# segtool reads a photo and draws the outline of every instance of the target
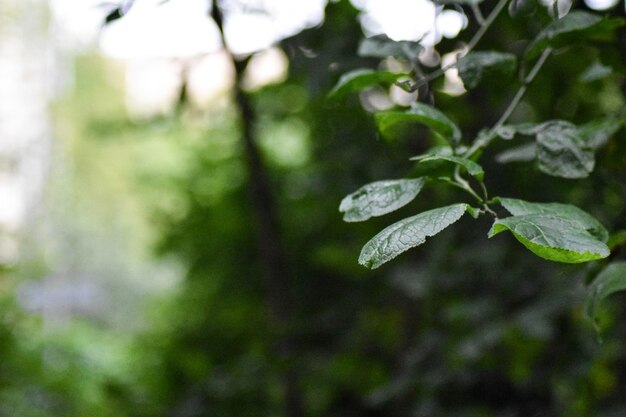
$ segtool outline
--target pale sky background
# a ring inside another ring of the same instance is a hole
[[[126,16],[100,31],[100,25],[106,9],[101,6],[101,0],[50,0],[54,15],[59,26],[66,34],[65,39],[78,47],[96,43],[100,33],[99,44],[105,55],[118,58],[131,58],[151,56],[184,57],[215,51],[219,46],[215,27],[207,15],[207,0],[170,0],[164,4],[159,0],[137,0]],[[267,13],[248,13],[244,7],[234,8],[231,18],[226,23],[226,35],[230,49],[236,53],[243,54],[262,50],[282,39],[297,33],[304,28],[315,26],[322,22],[326,0],[249,0],[238,3],[260,6]],[[384,33],[397,40],[416,40],[426,35],[423,41],[428,44],[436,43],[443,36],[454,37],[466,24],[466,17],[453,10],[447,10],[436,18],[436,6],[428,0],[354,0],[353,4],[363,10],[361,18],[365,33],[369,35]]]
[[[125,17],[102,30],[99,44],[104,54],[118,58],[135,58],[141,56],[191,56],[216,50],[219,46],[215,27],[207,15],[207,0],[140,0],[136,0],[133,6]],[[229,47],[236,53],[249,53],[264,49],[283,38],[290,36],[307,27],[311,27],[321,23],[326,0],[243,0],[235,2],[243,6],[235,7],[226,28]],[[428,0],[351,0],[355,6],[362,10],[361,21],[366,35],[384,33],[397,40],[415,40],[424,37],[423,42],[430,45],[437,43],[443,36],[454,38],[466,24],[466,17],[451,8],[440,10],[437,17],[435,4]],[[49,0],[55,20],[65,33],[65,39],[77,46],[97,43],[103,15],[107,12],[102,0]],[[604,10],[615,6],[620,0],[584,0],[589,7],[599,10]],[[266,13],[248,13],[245,8],[265,9]]]

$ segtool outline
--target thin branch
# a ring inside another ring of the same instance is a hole
[[[554,16],[552,17],[556,20],[558,20],[560,18],[560,14],[559,9],[558,0],[554,0],[552,4],[553,12]]]
[[[504,125],[515,109],[523,97],[530,83],[532,82],[543,65],[552,52],[552,48],[548,47],[544,51],[534,66],[524,80],[522,85],[516,94],[503,114],[490,131],[494,132]]]
[[[485,23],[485,19],[478,5],[478,3],[472,1],[471,5],[471,9],[476,19],[480,26],[483,26]]]
[[[509,0],[500,0],[492,11],[486,19],[483,25],[481,25],[479,29],[474,36],[470,41],[467,46],[467,52],[471,51],[478,43],[506,5]]]
[[[474,190],[468,182],[461,176],[460,171],[460,166],[456,166],[454,173],[454,181],[449,181],[449,185],[450,184],[465,191],[474,197],[482,207],[484,213],[491,214],[494,218],[498,218],[497,214],[489,206],[489,199],[487,191],[485,185],[482,181],[478,181],[480,185],[483,195],[483,197],[479,196]]]
[[[454,180],[452,183],[467,192],[475,198],[479,203],[483,204],[484,200],[477,194],[466,180],[461,177],[460,172],[460,166],[456,165],[454,173]]]
[[[508,120],[525,94],[528,88],[546,61],[553,51],[552,47],[547,47],[542,53],[531,70],[524,79],[522,84],[505,110],[501,116],[491,129],[484,135],[475,140],[472,146],[465,152],[465,156],[469,157],[479,150],[488,146],[497,136],[497,132]]]
[[[509,0],[500,0],[488,16],[480,26],[478,30],[470,40],[465,49],[464,54],[469,53],[478,43],[506,5]],[[458,58],[456,61],[430,73],[418,81],[406,91],[413,92],[420,88],[423,85],[437,78],[442,75],[448,70],[456,67],[458,62]]]
[[[483,181],[479,181],[480,186],[483,194],[483,201],[486,203],[489,199],[489,197],[487,189]]]

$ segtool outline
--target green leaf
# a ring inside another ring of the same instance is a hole
[[[429,161],[416,164],[411,168],[411,176],[416,177],[425,176],[432,180],[439,180],[448,179],[452,177],[454,173],[454,166],[447,161],[442,159],[434,159]],[[435,146],[428,149],[426,155],[454,156],[454,150],[449,146]]]
[[[536,13],[536,3],[523,0],[510,0],[508,7],[508,12],[511,17],[515,17],[519,15],[529,16]]]
[[[430,156],[434,155],[439,156],[452,156],[454,155],[454,151],[452,147],[448,146],[433,146],[428,149],[426,154],[423,156]]]
[[[347,222],[355,222],[364,221],[372,217],[379,216],[392,212],[404,206],[413,200],[421,190],[424,184],[425,178],[419,178],[415,179],[404,179],[380,181],[368,184],[362,187],[342,200],[339,209],[344,215],[343,219]]]
[[[375,120],[379,130],[383,136],[388,137],[393,136],[394,129],[399,124],[415,122],[423,124],[427,126],[435,132],[441,135],[453,144],[459,143],[461,138],[461,131],[450,119],[438,110],[432,107],[422,103],[414,103],[411,108],[405,111],[399,111],[395,110],[380,112],[375,114]]]
[[[587,177],[593,170],[595,163],[593,151],[582,139],[575,125],[562,121],[551,121],[538,126],[538,130],[536,138],[537,142],[537,156],[539,169],[543,172],[549,175],[570,179]]]
[[[488,235],[490,237],[494,236],[503,231],[507,230],[511,231],[516,239],[538,256],[548,260],[566,263],[580,263],[605,258],[610,254],[609,248],[603,243],[595,238],[583,228],[578,227],[572,222],[552,214],[540,213],[536,213],[518,216],[513,216],[495,221]]]
[[[338,82],[329,94],[329,97],[335,99],[341,99],[351,93],[356,92],[373,85],[390,85],[397,81],[400,78],[406,76],[406,74],[380,71],[375,71],[367,69],[359,69],[347,73],[341,76]]]
[[[495,132],[501,137],[508,140],[513,138],[517,134],[536,136],[537,145],[533,144],[527,144],[502,152],[496,156],[496,160],[501,163],[528,161],[538,158],[539,168],[546,174],[568,178],[582,178],[588,176],[593,169],[595,164],[593,152],[603,146],[621,127],[624,123],[623,117],[612,115],[605,118],[596,120],[577,127],[569,122],[557,120],[536,124],[504,125]]]
[[[585,124],[578,127],[578,132],[585,145],[592,149],[596,150],[605,145],[608,140],[620,129],[624,122],[623,119],[614,116],[610,116],[603,119],[596,120]]]
[[[360,264],[369,268],[375,269],[409,249],[423,244],[427,238],[437,234],[461,218],[468,209],[468,204],[461,203],[430,210],[402,220],[384,229],[373,238],[363,247],[359,259]]]
[[[385,58],[390,56],[405,59],[409,61],[415,61],[420,53],[424,48],[416,41],[395,41],[383,34],[363,39],[358,47],[358,55],[365,57]]]
[[[609,34],[618,28],[624,25],[624,20],[620,18],[603,18],[597,15],[583,11],[573,11],[559,20],[554,21],[544,28],[530,45],[525,54],[525,59],[531,60],[539,56],[544,49],[548,47],[558,48],[588,40],[592,40],[600,38]]]
[[[516,134],[527,135],[536,135],[542,128],[543,124],[527,123],[519,123],[521,124],[506,125],[502,126],[496,130],[496,134],[506,140],[511,140]]]
[[[586,310],[587,316],[597,324],[597,311],[601,302],[609,296],[617,292],[626,291],[626,261],[617,261],[608,265],[600,272],[591,285],[590,291],[590,295],[587,301]]]
[[[434,154],[428,155],[429,154],[410,158],[410,160],[420,163],[431,161],[443,160],[451,162],[461,166],[471,175],[480,181],[482,181],[484,177],[484,170],[480,165],[473,161],[464,158],[448,155],[438,155]]]
[[[575,206],[567,204],[557,203],[538,203],[530,202],[518,199],[506,198],[500,198],[500,204],[511,214],[515,216],[520,216],[530,214],[548,214],[556,216],[568,221],[574,223],[576,227],[582,228],[590,233],[597,239],[606,243],[609,237],[609,233],[599,221],[590,214]]]
[[[516,56],[510,53],[506,53],[489,51],[483,51],[481,52],[473,52],[469,53],[458,61],[457,68],[465,86],[469,89],[475,88],[482,80],[492,77],[512,74],[515,70],[517,62]]]
[[[626,243],[626,230],[620,230],[610,235],[607,244],[609,248],[613,249],[619,246],[625,245]]]
[[[478,219],[482,212],[483,214],[484,212],[484,211],[478,208],[468,205],[467,206],[467,211],[474,219]]]
[[[611,67],[603,65],[600,61],[596,61],[583,72],[579,77],[579,81],[586,83],[596,81],[607,77],[612,74],[613,71]]]
[[[534,160],[536,157],[537,151],[537,147],[535,143],[528,143],[507,150],[502,152],[495,155],[495,160],[499,163],[504,164],[514,162],[526,162]]]

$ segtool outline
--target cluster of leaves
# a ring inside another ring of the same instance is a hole
[[[290,60],[289,80],[251,93],[260,138],[281,136],[263,149],[277,200],[291,280],[285,291],[295,300],[289,323],[273,326],[267,312],[266,283],[259,277],[259,251],[254,244],[256,223],[246,189],[245,156],[237,141],[236,113],[230,107],[228,112],[139,125],[91,111],[80,138],[114,146],[127,135],[144,139],[133,161],[142,161],[139,177],[147,181],[144,199],[157,210],[163,240],[160,249],[184,263],[187,274],[172,298],[146,319],[147,332],[131,352],[111,344],[110,336],[97,321],[98,332],[76,329],[77,343],[61,342],[61,335],[51,334],[39,344],[41,325],[20,325],[12,308],[2,306],[4,317],[0,330],[0,416],[235,416],[286,415],[282,391],[285,369],[299,370],[300,380],[289,387],[300,393],[307,417],[360,416],[427,417],[623,416],[626,405],[624,397],[626,337],[617,337],[595,344],[580,307],[586,292],[591,294],[585,311],[620,335],[626,334],[623,306],[602,300],[623,287],[626,233],[606,234],[605,226],[583,211],[570,205],[483,196],[482,183],[495,195],[522,197],[535,201],[568,201],[593,212],[610,231],[626,228],[626,173],[623,160],[626,147],[614,134],[622,123],[621,115],[602,117],[607,108],[623,107],[624,49],[611,42],[597,55],[593,46],[565,51],[543,69],[526,95],[524,116],[480,135],[478,146],[467,140],[493,121],[484,108],[499,105],[522,50],[495,53],[548,16],[498,20],[481,41],[485,51],[469,51],[457,64],[469,93],[453,99],[440,92],[433,94],[445,116],[422,102],[411,108],[376,113],[376,123],[389,122],[387,136],[396,135],[395,127],[420,123],[434,132],[429,150],[422,140],[378,142],[373,122],[348,95],[369,85],[396,83],[411,91],[424,82],[418,75],[365,70],[376,82],[361,77],[354,89],[334,89],[347,103],[330,111],[322,96],[330,89],[338,71],[372,63],[374,59],[354,57],[361,31],[350,1],[329,2],[324,24],[283,43]],[[544,255],[582,254],[539,244],[526,237],[535,222],[579,231],[568,242],[611,249],[610,261],[587,262],[586,269],[523,255],[515,239],[482,239],[487,230],[512,232]],[[434,234],[458,217],[471,214],[423,246],[372,272],[349,260],[365,241],[411,209],[415,211],[397,244],[409,246]],[[538,157],[557,129],[571,131],[564,119],[576,126],[562,159],[573,161],[567,171],[582,176],[591,155],[594,171],[581,181],[550,175],[550,155]],[[307,157],[297,164],[284,164],[270,152],[295,131],[307,146]],[[389,43],[380,37],[381,54],[410,62],[422,45],[414,42]],[[397,178],[382,184],[374,183],[342,205],[347,220],[360,223],[342,224],[335,205],[348,190],[355,189],[369,178]],[[184,155],[178,169],[160,170],[157,147],[170,156],[175,150]],[[285,362],[273,353],[286,333],[294,342],[293,355]],[[497,212],[504,222],[524,217],[532,224],[498,224],[487,209]],[[408,179],[398,160],[416,154]],[[89,102],[111,104],[110,87]],[[577,105],[576,112],[563,111],[559,100]],[[608,106],[607,89],[619,87],[611,98],[618,105]],[[142,272],[148,285],[154,285],[154,272]],[[90,165],[102,154],[101,150],[83,160]],[[136,315],[118,308],[126,323]],[[593,283],[586,290],[582,285],[584,275]],[[579,77],[587,82],[564,88]],[[464,191],[473,199],[469,205],[462,199]],[[100,251],[109,263],[117,257]],[[115,190],[103,190],[107,201]],[[84,178],[84,164],[76,170]]]
[[[583,183],[552,177],[539,184],[538,173],[527,164],[495,165],[487,157],[479,161],[479,152],[466,156],[472,145],[464,140],[458,122],[467,138],[483,124],[475,109],[483,104],[470,94],[438,104],[446,116],[421,102],[412,109],[393,110],[375,115],[376,124],[390,117],[405,118],[395,125],[427,124],[435,146],[425,152],[420,141],[386,143],[376,140],[372,122],[348,95],[369,85],[397,83],[410,90],[420,83],[411,76],[367,69],[353,77],[354,88],[337,87],[332,95],[347,102],[329,111],[322,98],[337,76],[327,66],[344,70],[373,62],[353,56],[360,32],[348,1],[330,2],[324,25],[284,43],[290,58],[290,81],[251,94],[260,120],[259,130],[295,117],[305,125],[310,136],[311,156],[298,170],[269,164],[293,280],[287,291],[295,301],[290,323],[277,329],[268,322],[253,233],[255,225],[242,183],[230,184],[217,199],[202,193],[204,183],[226,169],[225,161],[217,161],[210,146],[217,138],[234,136],[233,131],[211,132],[204,149],[194,154],[195,170],[179,180],[189,208],[183,215],[173,215],[163,248],[183,258],[189,271],[180,296],[158,320],[163,333],[146,339],[146,351],[155,350],[163,369],[152,369],[147,380],[162,374],[163,388],[155,392],[150,403],[161,404],[163,412],[150,415],[284,415],[280,385],[286,368],[301,371],[301,382],[290,386],[301,393],[307,416],[512,416],[547,415],[575,417],[623,415],[624,404],[622,392],[623,344],[618,338],[600,346],[588,337],[590,328],[573,306],[580,294],[570,280],[555,279],[558,272],[573,269],[532,256],[519,256],[514,239],[480,239],[472,222],[460,222],[419,249],[371,272],[348,260],[359,246],[383,227],[381,212],[391,218],[418,206],[417,215],[444,205],[434,222],[415,220],[399,244],[425,239],[464,213],[479,214],[478,225],[491,220],[482,201],[463,202],[455,171],[482,200],[481,181],[485,181],[494,195],[531,196],[537,201],[574,201],[611,225],[607,210],[623,210],[621,205],[593,206],[598,170]],[[565,207],[488,197],[487,208],[520,216],[549,216]],[[552,119],[589,121],[549,112],[558,87],[549,81],[546,87],[528,91],[529,106]],[[342,225],[334,210],[343,193],[366,182],[365,178],[395,178],[389,183],[371,186],[342,205],[351,222],[367,218],[371,221]],[[566,208],[573,226],[602,243],[603,227],[579,209]],[[294,356],[284,363],[271,353],[278,336],[287,333],[296,342]],[[497,21],[497,35],[486,34],[482,42],[498,45],[498,37],[522,32],[508,22]],[[572,74],[573,56],[565,54],[543,70],[557,69]],[[407,155],[418,155],[411,175],[405,179],[397,161]],[[508,147],[503,132],[490,137],[493,153]],[[610,141],[596,156],[600,168],[607,162],[606,150],[620,144]],[[384,52],[404,60],[401,51],[418,49],[415,43],[400,43],[400,52]],[[504,94],[502,89],[487,90],[485,103]],[[498,65],[479,80],[488,87]],[[244,158],[237,149],[227,153],[234,163]],[[300,47],[315,51],[313,59],[298,53]],[[598,302],[607,293],[598,289]],[[608,184],[597,188],[609,193]]]
[[[551,120],[539,123],[505,124],[546,61],[552,54],[572,45],[610,39],[616,29],[625,24],[621,18],[606,18],[582,11],[573,11],[548,24],[528,45],[520,61],[520,88],[496,124],[480,131],[472,141],[465,142],[460,128],[445,114],[431,105],[416,101],[410,107],[380,111],[373,116],[382,137],[392,137],[403,126],[411,123],[424,125],[431,131],[434,145],[425,153],[411,158],[417,165],[418,177],[379,181],[365,185],[343,199],[339,208],[347,222],[356,222],[390,213],[408,204],[416,198],[424,186],[452,186],[462,189],[472,196],[474,205],[461,202],[425,211],[392,224],[373,237],[362,249],[358,262],[369,268],[377,268],[409,249],[418,246],[456,222],[467,212],[475,219],[482,215],[494,216],[488,238],[507,230],[524,246],[536,255],[547,260],[565,263],[582,263],[607,258],[611,254],[608,231],[593,216],[573,205],[558,203],[540,203],[489,195],[485,180],[485,171],[478,162],[484,150],[497,139],[512,140],[515,136],[534,137],[533,141],[509,149],[496,156],[497,162],[534,161],[539,170],[547,175],[568,179],[587,178],[595,168],[595,154],[624,124],[626,113],[612,114],[579,126],[564,120]],[[518,65],[518,56],[509,52],[471,50],[501,10],[502,1],[484,22],[464,52],[458,54],[456,63],[424,76],[417,57],[423,49],[418,42],[396,42],[383,35],[363,40],[358,51],[361,56],[402,59],[411,71],[403,73],[368,70],[355,70],[343,76],[330,94],[331,99],[339,99],[373,85],[396,85],[408,91],[414,91],[455,65],[466,89],[472,89],[492,77],[513,74]],[[594,285],[590,313],[597,302],[607,295],[624,287],[626,282],[623,265],[610,264],[599,275]],[[500,218],[497,204],[511,216]],[[534,64],[530,70],[524,70],[529,64]]]

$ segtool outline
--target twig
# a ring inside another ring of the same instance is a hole
[[[552,17],[556,20],[558,20],[560,17],[559,7],[558,4],[558,0],[554,0],[552,4],[553,12],[554,16]]]
[[[460,172],[460,167],[457,165],[454,172],[454,180],[453,184],[467,192],[475,198],[479,203],[483,204],[484,200],[477,194],[466,180],[461,177]]]
[[[480,26],[483,26],[485,23],[485,19],[478,5],[478,3],[472,1],[471,5],[471,9],[476,19]]]
[[[471,51],[481,39],[489,28],[493,23],[499,14],[504,8],[509,0],[500,0],[481,26],[474,36],[470,41],[467,46],[467,52]]]
[[[525,94],[528,88],[546,61],[553,51],[552,47],[547,47],[543,52],[531,70],[524,79],[519,89],[501,116],[487,134],[477,139],[469,149],[465,152],[465,156],[469,157],[479,150],[486,147],[494,140],[497,135],[497,131],[505,124],[512,114]]]
[[[490,131],[494,132],[504,125],[515,109],[524,95],[529,85],[533,80],[545,62],[552,52],[552,48],[549,47],[545,49],[533,68],[524,80],[522,85],[501,117]]]
[[[509,0],[500,0],[488,16],[480,26],[478,30],[474,35],[467,45],[463,54],[469,53],[478,43],[503,9]],[[414,92],[423,85],[435,79],[443,74],[448,70],[456,67],[458,62],[458,58],[456,61],[428,74],[406,90],[409,92]]]

